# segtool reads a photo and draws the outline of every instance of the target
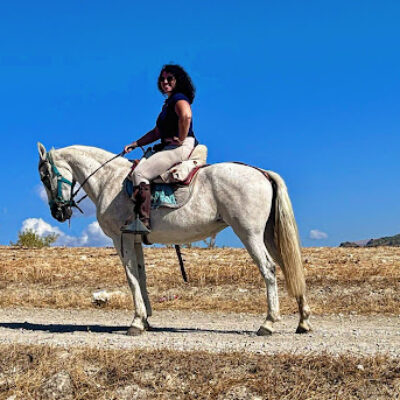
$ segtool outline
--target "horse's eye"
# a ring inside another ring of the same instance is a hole
[[[45,187],[49,190],[51,190],[51,186],[49,177],[46,175],[42,177],[41,176],[41,180]]]

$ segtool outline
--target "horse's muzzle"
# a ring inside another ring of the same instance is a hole
[[[51,207],[51,214],[56,220],[60,222],[64,222],[69,219],[70,219],[72,215],[72,211],[70,206],[53,204]]]

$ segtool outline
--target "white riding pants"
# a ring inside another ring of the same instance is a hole
[[[149,184],[151,180],[165,172],[174,165],[188,159],[195,145],[195,139],[192,137],[187,137],[179,147],[172,146],[168,146],[163,150],[156,153],[147,159],[141,161],[139,165],[134,170],[132,174],[132,179],[134,186],[138,185],[142,182]]]

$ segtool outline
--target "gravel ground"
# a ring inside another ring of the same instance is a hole
[[[277,332],[269,337],[257,337],[255,333],[263,319],[259,316],[243,314],[232,314],[171,311],[159,311],[149,320],[154,330],[137,337],[127,337],[125,332],[131,320],[132,312],[128,311],[102,310],[70,310],[9,308],[0,310],[0,343],[41,344],[66,347],[92,347],[108,349],[144,349],[203,350],[213,352],[245,351],[264,354],[287,353],[304,354],[317,353],[325,351],[335,355],[349,352],[358,355],[388,354],[392,357],[400,357],[400,316],[315,316],[312,320],[314,329],[310,334],[298,335],[294,334],[298,321],[297,316],[285,316],[276,325]]]

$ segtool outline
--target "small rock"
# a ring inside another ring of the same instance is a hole
[[[360,365],[357,365],[357,369],[361,371],[364,371],[365,369],[363,365],[362,364],[358,364]]]
[[[113,297],[123,296],[124,294],[123,292],[119,290],[111,291],[104,289],[92,293],[92,302],[98,305],[103,305],[110,301]]]
[[[70,374],[66,371],[62,371],[49,378],[49,380],[42,385],[42,394],[41,398],[44,398],[56,400],[66,400],[73,399],[73,391],[71,379]]]
[[[94,375],[98,373],[101,369],[101,367],[87,362],[82,365],[82,368],[87,375]]]

